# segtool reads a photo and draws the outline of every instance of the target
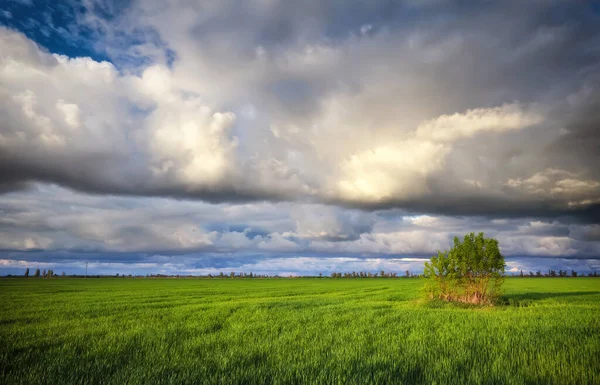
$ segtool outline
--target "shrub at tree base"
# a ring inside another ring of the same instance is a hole
[[[425,263],[424,275],[428,280],[425,289],[430,298],[476,304],[492,304],[499,298],[501,286],[504,280],[504,271],[505,267],[504,258],[500,252],[497,239],[486,238],[483,233],[476,234],[471,233],[464,236],[462,243],[457,236],[454,240],[454,245],[449,251],[439,252],[437,256],[433,256],[430,261]]]

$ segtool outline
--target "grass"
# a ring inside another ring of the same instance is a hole
[[[163,279],[0,279],[0,384],[398,384],[600,384],[600,279],[580,278],[542,278],[506,279],[504,305],[491,308],[469,308],[446,304],[427,303],[420,300],[421,279],[407,279],[187,280]]]

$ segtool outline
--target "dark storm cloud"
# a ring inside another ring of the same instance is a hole
[[[9,178],[2,178],[2,182],[0,182],[0,194],[16,191],[24,190],[28,188],[29,184],[30,183],[18,180],[12,180]]]
[[[565,207],[564,202],[559,200],[544,200],[506,199],[482,196],[477,194],[471,195],[467,193],[461,196],[448,196],[442,192],[438,195],[434,194],[428,195],[416,200],[395,200],[391,199],[383,202],[369,203],[352,203],[333,201],[329,203],[367,210],[383,210],[400,207],[408,213],[453,216],[485,216],[489,218],[529,218],[558,219],[565,222],[588,223],[598,223],[600,219],[600,204],[582,205],[582,207]]]
[[[252,187],[222,185],[217,187],[209,186],[191,189],[181,185],[165,183],[152,183],[151,175],[144,170],[135,169],[128,173],[123,166],[131,164],[131,159],[127,157],[116,158],[112,155],[101,155],[79,156],[76,162],[69,154],[64,154],[50,164],[42,159],[25,159],[21,156],[8,157],[0,166],[0,193],[10,192],[27,189],[31,182],[44,182],[65,186],[78,191],[92,194],[149,197],[166,197],[192,199],[198,199],[212,203],[231,202],[235,203],[265,200],[276,202],[291,199],[286,196],[276,192],[253,191]]]
[[[596,179],[600,178],[600,168],[596,167],[589,167],[589,165],[596,165],[600,163],[600,71],[593,75],[589,85],[580,92],[571,98],[571,102],[577,106],[571,113],[568,120],[564,126],[565,130],[565,134],[560,138],[548,146],[547,151],[555,157],[577,169],[587,172],[592,177]]]

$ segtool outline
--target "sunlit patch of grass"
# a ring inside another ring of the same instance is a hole
[[[57,279],[0,279],[0,383],[13,384],[184,384],[188,383],[217,384],[455,384],[600,384],[600,280],[587,278],[535,279],[507,279],[502,303],[493,307],[458,306],[454,304],[423,302],[420,292],[422,281],[414,279],[353,279],[235,280]]]

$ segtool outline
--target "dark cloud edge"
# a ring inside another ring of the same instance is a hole
[[[182,188],[157,186],[137,188],[133,186],[128,187],[107,185],[92,181],[83,174],[80,180],[76,174],[65,178],[56,173],[46,174],[37,172],[30,178],[20,178],[14,174],[16,170],[9,165],[2,165],[0,169],[0,195],[24,191],[33,188],[35,182],[40,183],[52,184],[82,193],[101,196],[118,196],[148,198],[156,197],[180,200],[200,201],[212,204],[239,204],[255,202],[324,204],[349,209],[356,209],[367,212],[383,211],[395,209],[402,209],[408,213],[471,217],[480,216],[492,219],[507,218],[552,218],[567,222],[586,223],[600,223],[600,202],[571,208],[565,206],[564,202],[553,200],[537,200],[529,199],[520,201],[501,198],[497,199],[478,196],[448,197],[433,195],[425,196],[419,199],[405,200],[388,199],[377,202],[356,202],[338,199],[294,198],[281,193],[271,193],[249,189],[245,190],[230,186],[218,189],[187,190]]]

